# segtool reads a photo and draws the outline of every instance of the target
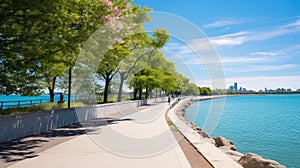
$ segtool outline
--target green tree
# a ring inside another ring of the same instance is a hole
[[[7,94],[14,93],[26,95],[37,93],[45,87],[49,88],[50,96],[54,90],[57,77],[62,75],[62,66],[68,67],[73,65],[79,51],[81,43],[85,41],[93,32],[113,18],[128,13],[136,8],[128,5],[129,0],[125,1],[114,1],[113,3],[109,1],[87,0],[80,0],[82,1],[72,0],[68,1],[58,0],[41,1],[35,0],[22,0],[18,1],[2,0],[0,6],[0,15],[1,19],[0,34],[0,55],[1,69],[0,74],[1,78],[2,92]]]
[[[167,41],[169,40],[169,36],[166,30],[161,29],[161,30],[156,29],[158,30],[154,30],[153,36],[151,37],[144,32],[135,34],[134,36],[135,37],[130,39],[131,43],[130,45],[131,47],[131,54],[126,57],[119,65],[120,82],[119,89],[118,97],[117,101],[119,102],[121,101],[123,85],[124,85],[124,81],[128,78],[130,74],[140,67],[145,57],[151,57],[155,55],[155,53],[159,51],[158,49],[164,46]]]
[[[198,95],[199,94],[199,90],[197,85],[193,83],[187,83],[184,87],[183,94],[186,95],[190,96],[191,95]]]
[[[150,94],[153,89],[158,88],[165,90],[169,92],[173,92],[179,89],[176,81],[172,75],[165,71],[159,68],[157,68],[147,67],[134,75],[133,79],[131,80],[130,87],[134,87],[138,90],[146,89],[145,98],[149,98],[149,92]],[[142,92],[139,92],[139,99],[141,99]]]
[[[213,94],[212,93],[211,89],[208,87],[199,87],[200,93],[200,95],[205,96]]]

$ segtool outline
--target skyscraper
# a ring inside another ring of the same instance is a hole
[[[234,84],[234,90],[237,91],[238,91],[238,86],[236,81]]]

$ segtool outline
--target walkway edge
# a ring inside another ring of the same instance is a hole
[[[203,137],[191,128],[190,126],[180,119],[178,117],[175,113],[182,109],[184,105],[188,104],[192,100],[189,98],[187,98],[182,100],[171,109],[170,110],[167,115],[174,124],[179,130],[187,139],[215,168],[244,168],[236,162],[234,161],[212,144],[210,143],[208,139]]]

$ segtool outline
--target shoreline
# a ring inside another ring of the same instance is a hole
[[[200,101],[210,100],[220,98],[225,98],[228,96],[255,96],[253,95],[217,95],[215,96],[207,96],[201,97],[203,96],[194,97],[190,98],[189,102],[180,107],[180,110],[177,110],[176,115],[179,119],[189,126],[192,130],[196,131],[199,135],[206,139],[212,144],[225,154],[231,159],[237,163],[242,166],[247,167],[246,165],[255,165],[255,167],[260,166],[262,168],[272,166],[276,168],[284,168],[286,167],[273,160],[251,153],[244,154],[238,151],[233,142],[219,135],[215,138],[211,137],[203,130],[194,123],[189,121],[186,118],[186,110],[193,102]],[[258,163],[252,163],[254,159]],[[262,165],[259,165],[261,161]],[[263,95],[259,94],[261,95],[259,96],[265,96]],[[265,166],[268,165],[270,166]]]

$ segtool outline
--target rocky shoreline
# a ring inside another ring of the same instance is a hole
[[[241,165],[245,168],[284,168],[286,167],[273,160],[261,157],[261,156],[252,153],[244,154],[238,152],[233,142],[221,136],[218,136],[214,138],[210,137],[206,132],[197,126],[193,123],[188,121],[185,117],[186,109],[191,105],[193,101],[201,101],[223,97],[225,96],[210,96],[206,97],[201,97],[191,99],[186,103],[181,106],[181,108],[176,114],[179,118],[187,124],[194,130],[203,137],[206,138],[214,145],[224,153],[230,158],[235,161]]]

